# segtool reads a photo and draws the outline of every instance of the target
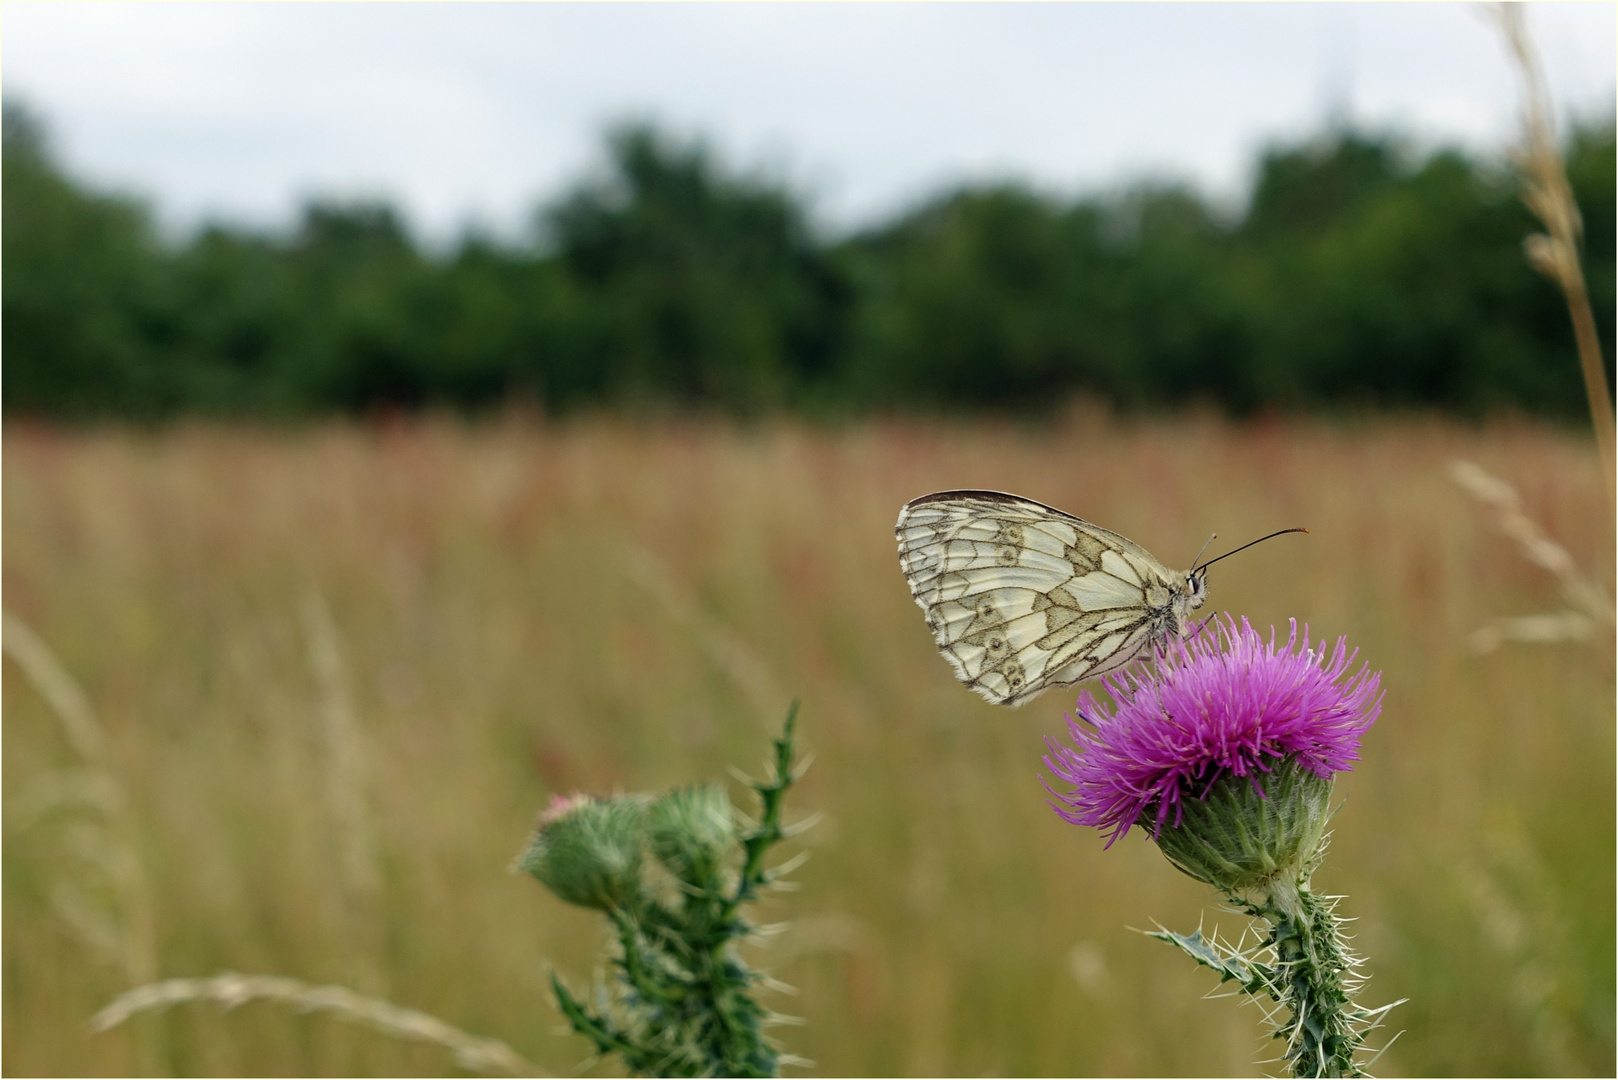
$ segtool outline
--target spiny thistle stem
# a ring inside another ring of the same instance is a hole
[[[780,821],[785,792],[796,779],[792,768],[794,731],[799,702],[795,700],[789,708],[781,737],[772,741],[775,753],[772,779],[754,782],[752,786],[761,800],[761,815],[759,825],[744,836],[742,841],[746,858],[734,896],[727,909],[726,916],[730,918],[744,901],[754,898],[767,879],[764,863],[765,855],[769,848],[786,836]]]
[[[598,909],[613,927],[619,948],[613,959],[619,990],[599,1012],[585,1008],[553,973],[552,984],[560,1008],[576,1032],[588,1038],[600,1054],[616,1053],[633,1072],[663,1076],[776,1076],[781,1058],[761,1032],[770,1015],[752,997],[753,988],[765,980],[736,956],[734,944],[754,930],[740,910],[783,872],[764,867],[768,849],[795,831],[781,825],[784,794],[798,776],[793,767],[796,702],[775,745],[770,776],[750,783],[762,803],[757,824],[738,835],[730,802],[719,785],[697,785],[652,796],[630,795],[602,799],[580,796],[557,800],[544,816],[519,864],[566,901]],[[658,860],[677,885],[672,897],[666,883],[644,877],[646,851]]]
[[[657,1074],[651,1058],[639,1046],[619,1031],[611,1021],[593,1016],[574,998],[556,974],[552,971],[550,981],[560,1009],[576,1032],[590,1039],[599,1054],[617,1053],[632,1070],[649,1075]]]
[[[1197,933],[1185,936],[1161,929],[1148,935],[1174,945],[1252,998],[1268,998],[1284,1010],[1284,1019],[1271,1018],[1275,1038],[1285,1041],[1289,1075],[1296,1078],[1362,1077],[1368,1075],[1358,1058],[1367,1036],[1399,1001],[1376,1009],[1365,1009],[1353,999],[1363,982],[1358,959],[1347,946],[1334,910],[1339,898],[1313,894],[1306,881],[1256,900],[1227,896],[1235,910],[1266,923],[1267,933],[1257,945],[1246,949],[1231,948]]]
[[[1355,1060],[1364,1037],[1364,1026],[1355,1024],[1362,1012],[1352,1001],[1355,962],[1339,932],[1333,909],[1336,902],[1316,896],[1304,885],[1295,892],[1296,902],[1282,905],[1273,898],[1247,908],[1248,913],[1267,920],[1271,928],[1267,944],[1275,953],[1273,974],[1278,1003],[1288,1010],[1289,1019],[1276,1033],[1288,1042],[1286,1054],[1292,1077],[1356,1077],[1364,1075]]]

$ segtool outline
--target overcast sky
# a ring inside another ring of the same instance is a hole
[[[1219,198],[1236,198],[1262,145],[1319,130],[1329,112],[1438,141],[1497,151],[1514,131],[1518,84],[1494,28],[1473,4],[885,4],[73,3],[10,0],[0,5],[0,74],[7,100],[24,100],[45,120],[60,158],[81,178],[150,198],[169,227],[188,228],[204,217],[281,227],[310,194],[390,198],[423,233],[443,241],[471,222],[506,232],[601,161],[601,130],[615,119],[652,116],[679,133],[707,135],[730,163],[773,171],[810,196],[819,220],[839,229],[871,222],[961,180],[1019,178],[1060,193],[1092,190],[1143,176],[1189,179]],[[1609,117],[1614,103],[1618,5],[1532,4],[1528,13],[1561,107]]]

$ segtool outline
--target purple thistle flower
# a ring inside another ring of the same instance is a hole
[[[1300,635],[1295,619],[1286,645],[1277,649],[1273,627],[1268,642],[1243,618],[1239,625],[1228,615],[1217,622],[1218,635],[1205,633],[1172,645],[1150,670],[1136,664],[1103,680],[1116,705],[1108,712],[1088,690],[1078,700],[1078,715],[1096,729],[1089,732],[1068,716],[1076,751],[1047,736],[1046,766],[1076,788],[1069,793],[1050,792],[1059,804],[1052,806],[1064,820],[1110,832],[1108,846],[1150,816],[1155,837],[1166,825],[1180,826],[1185,795],[1201,800],[1222,776],[1251,776],[1259,793],[1258,777],[1286,758],[1323,780],[1350,768],[1359,757],[1360,738],[1380,714],[1380,674],[1363,665],[1353,675],[1345,675],[1358,653],[1348,651],[1342,637],[1332,649],[1310,646],[1307,626]]]

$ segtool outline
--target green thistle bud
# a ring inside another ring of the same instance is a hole
[[[696,889],[711,892],[721,889],[724,868],[736,842],[732,807],[722,785],[710,783],[673,790],[659,797],[647,810],[646,825],[650,847],[659,860],[682,882]]]
[[[645,800],[636,795],[600,799],[580,793],[565,798],[557,797],[541,817],[525,851],[518,858],[514,868],[531,874],[566,903],[604,910],[635,908],[641,896],[641,868],[644,839]]]
[[[1247,776],[1225,775],[1216,780],[1203,798],[1183,798],[1179,824],[1164,824],[1155,839],[1159,847],[1178,869],[1231,895],[1291,893],[1312,868],[1321,849],[1333,786],[1332,777],[1321,777],[1289,757],[1266,772]],[[1149,829],[1155,823],[1144,814],[1139,824]]]

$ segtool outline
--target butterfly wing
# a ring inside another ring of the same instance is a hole
[[[1160,613],[1185,582],[1137,545],[1117,534],[1030,499],[993,491],[950,491],[926,495],[903,506],[895,528],[902,571],[942,653],[962,682],[995,704],[1020,705],[1050,687],[1104,674],[1129,662],[1162,628]]]

